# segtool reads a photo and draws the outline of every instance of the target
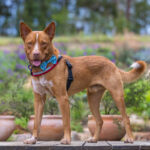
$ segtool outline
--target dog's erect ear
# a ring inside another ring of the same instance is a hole
[[[50,39],[51,40],[52,40],[55,34],[55,22],[51,22],[44,30],[45,33],[48,34],[48,35]]]
[[[21,22],[20,25],[20,35],[25,42],[25,40],[26,36],[32,31],[25,23]]]

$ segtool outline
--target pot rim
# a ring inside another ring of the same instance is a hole
[[[15,116],[11,115],[0,115],[0,119],[9,119],[14,120],[15,118]]]
[[[102,117],[102,119],[117,119],[122,120],[122,116],[120,115],[101,115]],[[94,119],[93,115],[88,115],[88,119],[90,120]]]
[[[42,119],[62,119],[62,115],[44,115],[43,114]],[[35,117],[35,115],[32,115],[31,114],[30,119],[34,119]]]

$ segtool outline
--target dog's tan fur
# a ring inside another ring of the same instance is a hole
[[[125,110],[124,96],[123,87],[123,82],[131,82],[137,79],[142,75],[146,68],[146,63],[142,61],[138,61],[136,62],[139,66],[135,68],[128,72],[125,72],[117,68],[114,63],[113,63],[106,58],[101,56],[88,56],[76,57],[74,58],[64,55],[63,56],[58,65],[51,71],[44,75],[40,77],[32,77],[32,80],[36,83],[38,83],[38,89],[42,91],[48,91],[44,93],[37,92],[34,88],[34,99],[35,119],[34,124],[33,137],[25,141],[25,143],[36,143],[36,139],[38,138],[39,129],[43,112],[43,108],[46,98],[46,93],[49,92],[52,96],[56,97],[59,104],[62,115],[64,128],[64,137],[61,141],[62,144],[70,144],[71,140],[70,133],[71,133],[70,122],[69,96],[70,96],[87,88],[88,103],[91,111],[96,121],[96,128],[94,136],[87,141],[92,142],[97,142],[99,138],[99,133],[101,130],[103,123],[99,110],[100,101],[105,91],[108,90],[111,94],[122,116],[125,125],[126,133],[126,142],[133,142],[133,136],[131,131],[130,122]],[[32,31],[26,24],[22,23],[20,25],[20,33],[25,45],[25,51],[30,63],[32,63],[33,57],[34,45],[36,41],[36,34],[38,33],[39,38],[38,40],[40,56],[39,59],[42,61],[48,60],[53,54],[58,58],[59,51],[53,46],[52,42],[55,32],[55,25],[53,22],[43,31]],[[68,73],[67,67],[65,62],[66,58],[72,65],[72,69],[74,80],[71,85],[68,92],[66,89],[66,85],[67,81]],[[33,72],[41,71],[39,67],[35,67],[37,68],[33,68]],[[41,45],[43,41],[47,43],[45,47]],[[50,81],[53,84],[48,85]],[[44,80],[42,84],[40,80]]]

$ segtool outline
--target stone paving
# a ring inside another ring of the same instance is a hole
[[[82,141],[80,141],[72,142],[71,145],[61,145],[60,142],[52,141],[48,142],[42,141],[38,141],[37,144],[33,145],[26,145],[22,143],[24,142],[0,142],[0,150],[150,150],[150,141],[144,142],[137,141],[132,144],[124,143],[125,142],[111,141],[102,141],[95,143],[89,143]]]

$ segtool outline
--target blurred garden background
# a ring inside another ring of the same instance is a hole
[[[56,48],[58,48],[61,54],[66,54],[73,57],[88,55],[104,56],[108,58],[120,68],[128,71],[131,64],[137,60],[143,60],[150,64],[150,0],[71,0],[0,0],[0,114],[10,114],[16,116],[16,123],[21,127],[14,132],[19,133],[23,131],[27,131],[27,124],[29,116],[33,114],[33,95],[30,83],[30,74],[28,68],[28,63],[24,51],[23,42],[19,36],[19,22],[23,21],[27,24],[34,30],[41,30],[52,21],[55,21],[56,25],[56,35],[53,42]],[[136,82],[125,85],[125,100],[128,115],[132,116],[141,122],[139,123],[133,122],[133,131],[138,132],[150,131],[150,80],[144,76]],[[87,122],[87,117],[90,112],[87,102],[86,90],[70,97],[71,117],[71,129],[81,133]],[[115,105],[109,93],[106,93],[102,100],[100,110],[102,114],[119,114],[118,110]],[[45,114],[60,114],[56,100],[48,97],[47,100],[44,111]],[[145,137],[150,139],[150,134]]]

